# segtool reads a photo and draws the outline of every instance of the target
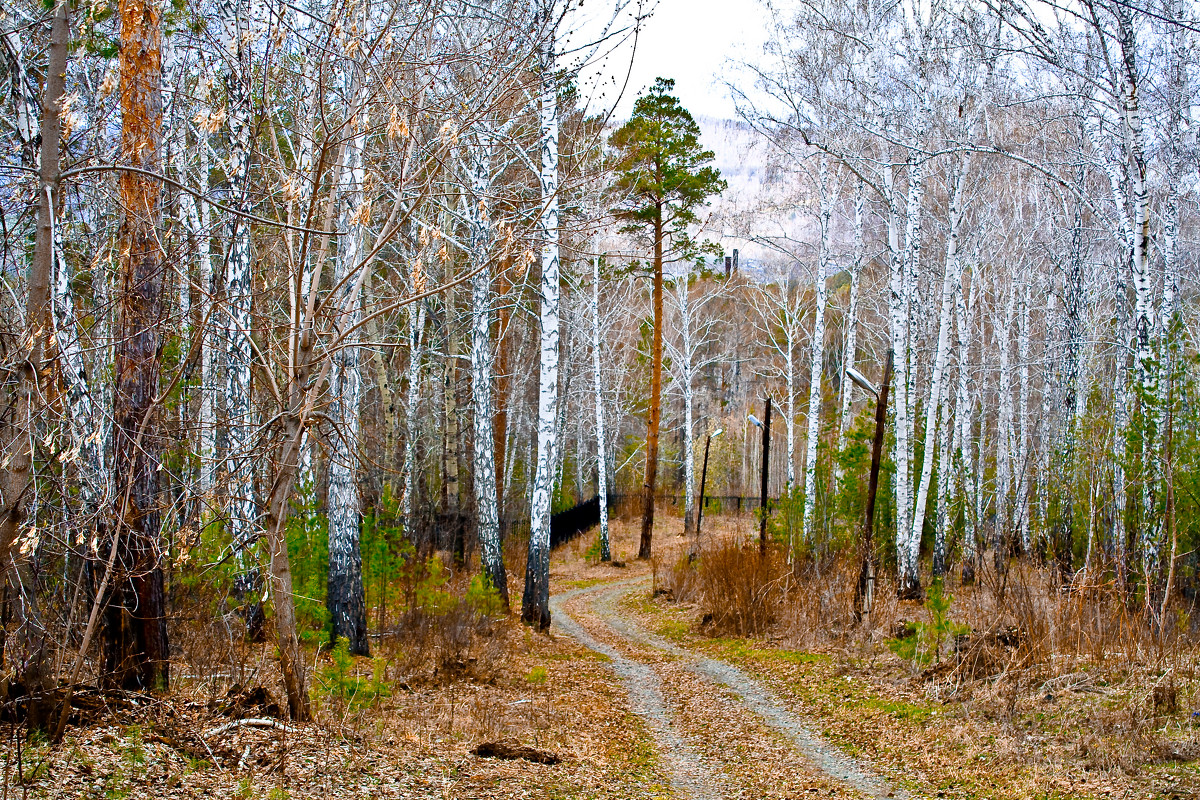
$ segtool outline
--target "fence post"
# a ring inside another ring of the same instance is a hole
[[[765,404],[765,418],[763,424],[762,462],[761,478],[760,527],[760,553],[765,556],[767,549],[767,526],[769,479],[770,432],[771,416],[771,399],[767,396]]]

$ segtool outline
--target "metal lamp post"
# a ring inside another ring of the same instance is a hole
[[[846,368],[846,375],[865,391],[876,397],[876,421],[863,534],[861,540],[862,562],[855,591],[855,616],[859,621],[871,612],[875,583],[875,569],[873,553],[873,526],[875,505],[886,423],[889,387],[893,368],[893,352],[889,350],[881,385],[878,389],[861,373],[853,367]]]
[[[706,478],[710,447],[712,439],[724,433],[723,428],[719,428],[707,436],[706,441],[702,470],[702,477],[700,487],[700,500],[697,512],[695,546],[694,544],[693,553],[697,552],[699,547],[701,526],[705,501],[705,496]]]
[[[771,401],[768,396],[765,401],[765,421],[760,421],[750,413],[748,417],[749,421],[763,430],[762,447],[760,518],[760,553],[765,556],[767,549],[767,532],[769,465],[771,406]]]

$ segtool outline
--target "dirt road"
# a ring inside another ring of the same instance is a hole
[[[621,598],[634,591],[649,591],[649,576],[562,592],[552,599],[554,627],[610,659],[612,668],[630,696],[630,704],[652,730],[664,766],[670,771],[673,789],[679,796],[699,799],[740,797],[795,797],[804,793],[824,797],[912,797],[825,741],[762,685],[733,665],[691,652],[646,631],[621,606]]]

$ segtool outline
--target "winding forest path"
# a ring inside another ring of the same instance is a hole
[[[610,658],[612,668],[629,694],[631,706],[646,722],[655,739],[659,754],[672,779],[672,788],[679,796],[698,799],[737,797],[796,796],[803,792],[824,797],[906,798],[911,796],[825,741],[758,682],[730,663],[702,656],[646,631],[620,602],[628,594],[649,589],[649,575],[567,591],[552,597],[553,625],[587,647]]]

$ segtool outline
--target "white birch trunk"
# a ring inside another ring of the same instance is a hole
[[[418,302],[415,309],[410,307],[408,314],[409,327],[408,331],[409,359],[407,370],[407,389],[405,415],[405,426],[406,432],[402,473],[401,511],[405,524],[405,531],[411,538],[414,528],[414,502],[416,491],[416,445],[419,428],[418,411],[425,324],[427,311],[424,302]]]
[[[24,47],[21,36],[23,21],[6,11],[0,12],[0,18],[5,30],[0,34],[3,38],[3,47],[7,51],[12,89],[16,106],[15,125],[18,138],[22,146],[22,160],[28,166],[35,166],[37,157],[35,137],[39,134],[38,113],[39,101],[34,82],[30,80],[24,59]]]
[[[1030,458],[1029,445],[1030,349],[1030,306],[1032,282],[1031,277],[1027,274],[1023,283],[1018,322],[1018,382],[1017,430],[1016,487],[1014,500],[1016,505],[1016,523],[1022,544],[1023,554],[1032,555],[1029,500]]]
[[[458,516],[460,506],[459,459],[460,435],[458,396],[458,367],[459,347],[456,315],[448,313],[445,318],[446,341],[442,365],[440,396],[442,405],[440,410],[442,451],[442,513]],[[451,288],[444,293],[444,307],[448,310],[456,309],[455,289]],[[457,557],[458,539],[453,546]]]
[[[108,421],[105,415],[100,414],[88,373],[79,321],[76,315],[70,280],[61,245],[61,233],[56,223],[52,237],[54,244],[54,266],[52,307],[56,341],[60,352],[63,376],[67,385],[67,399],[72,446],[67,461],[75,461],[78,466],[81,510],[88,520],[77,532],[77,544],[83,544],[83,529],[101,525],[99,520],[90,517],[99,512],[108,494],[108,473],[105,448]]]
[[[1179,310],[1179,256],[1180,190],[1185,166],[1194,164],[1193,153],[1185,152],[1183,138],[1194,91],[1189,84],[1188,66],[1194,61],[1194,46],[1187,32],[1177,24],[1170,27],[1170,58],[1167,70],[1166,92],[1167,110],[1165,126],[1166,152],[1165,196],[1163,200],[1162,293],[1158,318],[1159,335],[1163,344],[1162,354],[1163,372],[1169,374],[1172,368],[1172,328]],[[1181,20],[1184,16],[1182,3],[1174,0],[1169,4],[1173,17]],[[1165,386],[1159,385],[1159,404],[1165,409],[1167,400]]]
[[[474,410],[474,480],[478,536],[483,570],[491,583],[507,605],[508,599],[507,579],[501,547],[496,486],[493,416],[494,410],[492,383],[494,362],[491,341],[492,304],[491,271],[487,266],[491,256],[491,230],[488,201],[491,184],[491,166],[486,149],[490,143],[484,142],[474,149],[471,161],[471,192],[467,217],[470,234],[471,269],[478,270],[472,281],[472,387]]]
[[[1152,582],[1159,571],[1162,528],[1157,510],[1159,468],[1157,399],[1158,395],[1158,369],[1155,361],[1153,283],[1149,260],[1149,228],[1150,224],[1149,191],[1146,182],[1146,165],[1144,136],[1137,74],[1127,74],[1124,94],[1125,146],[1128,162],[1126,172],[1131,193],[1133,233],[1130,268],[1134,292],[1133,345],[1134,351],[1134,375],[1138,391],[1138,403],[1142,416],[1142,478],[1138,500],[1142,509],[1141,542],[1144,577]],[[1121,21],[1122,45],[1129,60],[1136,49],[1131,15],[1128,10],[1118,8],[1117,18]]]
[[[550,516],[556,448],[559,366],[559,311],[558,126],[555,39],[553,32],[554,0],[544,0],[541,11],[546,39],[540,50],[541,94],[539,108],[541,167],[539,177],[542,208],[539,220],[539,234],[542,240],[540,295],[540,355],[536,469],[531,504],[530,537],[522,615],[524,621],[545,631],[550,625],[549,588]]]
[[[964,528],[962,545],[964,582],[973,581],[977,562],[977,535],[976,530],[977,516],[974,503],[975,494],[974,461],[972,454],[973,438],[972,434],[974,402],[970,394],[969,378],[970,374],[970,342],[974,309],[978,286],[978,276],[972,272],[969,302],[964,303],[964,296],[960,282],[959,290],[956,295],[956,321],[958,360],[957,393],[955,405],[955,418],[957,422],[957,448],[960,467],[959,490],[963,503]]]
[[[327,605],[330,615],[330,645],[347,638],[351,654],[369,655],[360,545],[362,512],[358,479],[360,406],[363,389],[360,348],[354,341],[345,341],[332,355],[329,383],[331,393],[330,414],[334,427],[330,436],[327,497],[328,535],[328,562]],[[363,78],[358,65],[347,65],[342,76],[344,97],[351,113],[346,125],[336,195],[338,228],[346,233],[338,239],[332,284],[338,289],[333,297],[338,331],[352,330],[361,319],[361,272],[366,254],[366,226],[371,213],[364,191],[365,174],[364,152],[369,121],[365,107],[360,111]]]
[[[189,260],[180,261],[180,315],[185,331],[192,332],[191,314],[195,305],[200,305],[200,356],[199,405],[197,421],[198,474],[187,479],[196,482],[189,491],[198,493],[203,502],[210,502],[217,471],[216,452],[215,395],[218,389],[213,384],[214,343],[211,329],[218,315],[209,313],[213,302],[211,241],[209,203],[197,201],[190,191],[180,191],[178,212],[180,227],[185,232],[190,254],[194,256],[197,268],[199,295],[192,298]],[[209,150],[206,133],[198,127],[195,132],[195,150],[199,158],[199,173],[193,180],[187,143],[188,120],[181,108],[184,80],[190,66],[183,58],[177,47],[171,46],[171,69],[173,89],[171,101],[173,164],[176,180],[202,194],[208,192]]]
[[[1153,289],[1149,258],[1149,227],[1150,223],[1149,192],[1146,182],[1146,164],[1144,135],[1140,97],[1139,74],[1128,68],[1137,57],[1137,42],[1131,11],[1119,5],[1115,9],[1125,66],[1123,101],[1126,171],[1130,193],[1130,215],[1132,219],[1131,261],[1130,265],[1134,291],[1134,326],[1135,374],[1144,396],[1155,397],[1156,373],[1153,362],[1152,332],[1154,328]],[[1146,423],[1152,441],[1156,432],[1152,404],[1147,404],[1144,413],[1151,414]]]
[[[795,484],[795,419],[796,415],[795,352],[799,340],[798,322],[792,313],[790,297],[792,291],[799,293],[799,288],[791,288],[792,279],[789,278],[789,287],[784,289],[785,301],[788,305],[786,312],[787,322],[785,331],[786,345],[785,361],[786,413],[785,423],[787,460],[786,465],[786,491],[789,496]]]
[[[1194,59],[1187,33],[1177,24],[1170,27],[1170,59],[1167,69],[1166,161],[1165,194],[1163,202],[1162,291],[1158,319],[1158,335],[1161,379],[1158,384],[1157,403],[1161,414],[1172,415],[1170,387],[1175,381],[1177,349],[1176,339],[1179,320],[1179,264],[1178,241],[1180,214],[1180,188],[1185,159],[1182,139],[1186,117],[1191,105],[1188,66]],[[1176,544],[1172,541],[1172,549],[1165,566],[1165,582],[1159,563],[1145,563],[1144,569],[1162,589],[1161,597],[1147,592],[1147,605],[1154,611],[1157,605],[1157,618],[1161,627],[1171,593]],[[1170,491],[1174,479],[1168,446],[1164,491]],[[1172,2],[1168,5],[1175,20],[1182,20],[1185,14],[1182,2]],[[1195,162],[1188,157],[1189,166]]]
[[[216,483],[216,477],[221,465],[218,459],[216,413],[219,389],[216,377],[216,364],[217,342],[213,331],[221,316],[211,309],[215,301],[213,289],[213,266],[210,235],[210,208],[208,203],[198,203],[196,216],[192,223],[197,236],[198,284],[202,289],[205,307],[201,315],[208,317],[201,335],[200,376],[200,393],[198,418],[200,449],[199,455],[200,467],[199,491],[203,497],[210,498]],[[201,136],[198,148],[199,162],[200,190],[206,191],[210,169],[209,147],[205,137]]]
[[[601,331],[599,289],[600,280],[599,257],[594,257],[593,265],[591,305],[592,327],[592,360],[596,425],[597,475],[600,518],[600,560],[606,562],[611,560],[607,503],[608,490],[607,459],[601,361]]]
[[[997,471],[996,482],[996,520],[993,544],[995,548],[994,557],[997,569],[1000,569],[1007,557],[1008,540],[1006,534],[1010,527],[1011,519],[1010,493],[1012,469],[1013,410],[1011,363],[1011,330],[1015,314],[1016,292],[1010,282],[1007,287],[1003,321],[997,332],[999,363],[997,376],[998,414],[996,452]]]
[[[1122,94],[1124,173],[1130,191],[1128,216],[1132,218],[1132,237],[1130,241],[1130,271],[1134,292],[1134,311],[1131,334],[1134,357],[1134,375],[1142,417],[1142,480],[1138,500],[1142,510],[1141,541],[1144,574],[1149,581],[1158,571],[1161,531],[1156,506],[1158,476],[1157,411],[1153,399],[1157,397],[1157,375],[1152,338],[1154,323],[1152,278],[1149,262],[1149,192],[1146,182],[1145,142],[1139,95],[1140,79],[1136,66],[1138,45],[1132,12],[1127,8],[1117,7],[1114,12],[1118,25],[1118,37],[1122,53],[1123,90]],[[1124,503],[1119,501],[1116,510],[1118,517],[1124,513]],[[1128,422],[1128,406],[1126,402],[1125,418]]]
[[[818,161],[819,203],[819,227],[820,233],[818,259],[816,270],[814,321],[809,379],[803,519],[803,535],[808,542],[814,541],[813,523],[816,501],[816,476],[819,445],[821,404],[821,381],[823,365],[827,295],[826,282],[830,257],[830,226],[834,199],[830,190],[827,157],[822,154]]]
[[[684,404],[683,453],[684,473],[685,507],[684,511],[685,535],[690,537],[694,529],[695,516],[695,469],[694,432],[694,393],[693,386],[695,366],[696,347],[693,315],[694,311],[690,303],[689,275],[683,275],[675,281],[676,303],[679,314],[681,344],[680,355],[681,386]]]
[[[252,257],[249,221],[242,216],[231,217],[224,286],[226,309],[226,366],[225,397],[228,416],[226,426],[228,441],[227,479],[229,528],[240,573],[236,588],[240,596],[257,592],[258,571],[247,551],[257,537],[252,458],[254,424],[251,400],[251,374],[252,352],[250,337],[252,282],[251,273]],[[229,185],[229,206],[240,215],[250,213],[250,168],[252,140],[249,21],[243,14],[244,8],[233,0],[222,0],[218,5],[221,38],[227,64],[225,78],[229,156],[225,167]]]
[[[913,293],[912,280],[919,257],[920,207],[923,195],[923,178],[921,165],[914,161],[909,163],[909,187],[906,205],[907,216],[903,248],[900,242],[901,230],[891,168],[885,170],[885,184],[889,200],[888,239],[890,254],[890,277],[889,316],[895,369],[894,378],[896,398],[894,425],[896,445],[893,456],[895,466],[896,538],[900,594],[908,596],[919,592],[919,579],[913,543],[910,536],[912,503],[910,466],[912,449],[911,432],[911,397],[913,393],[910,348],[910,312]],[[914,546],[919,550],[919,539]]]
[[[860,180],[856,187],[854,202],[854,253],[850,271],[850,282],[848,304],[845,321],[843,366],[843,374],[839,380],[841,388],[841,407],[839,415],[838,436],[835,452],[840,454],[844,446],[846,430],[849,427],[853,384],[845,377],[845,368],[856,366],[858,315],[858,303],[860,275],[865,259],[864,220],[864,183]]]
[[[963,187],[969,161],[964,157],[958,166],[955,177],[949,212],[949,223],[936,348],[925,418],[925,439],[921,471],[913,514],[912,528],[909,533],[910,557],[919,556],[919,545],[925,520],[933,463],[937,453],[937,433],[940,407],[944,400],[944,384],[954,301],[961,277],[961,263],[958,253],[959,231],[963,210]]]
[[[574,418],[576,456],[575,461],[576,483],[576,495],[582,502],[588,488],[585,484],[585,451],[584,438],[585,416],[581,413]]]

